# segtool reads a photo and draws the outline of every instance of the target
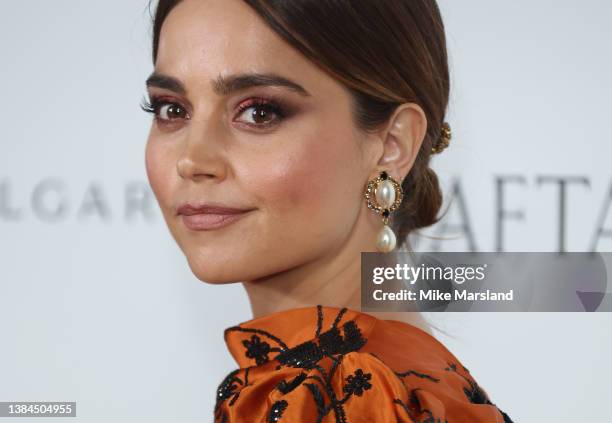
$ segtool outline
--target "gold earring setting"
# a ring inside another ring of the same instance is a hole
[[[386,171],[382,171],[377,178],[369,181],[364,194],[368,208],[381,215],[384,226],[378,234],[376,245],[379,252],[391,252],[396,246],[397,241],[394,233],[388,224],[390,213],[396,210],[399,206],[403,198],[403,191],[401,186],[396,180],[389,176]]]

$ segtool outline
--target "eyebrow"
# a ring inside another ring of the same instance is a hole
[[[310,96],[310,93],[297,83],[291,80],[272,73],[244,73],[225,76],[219,75],[216,79],[212,81],[213,91],[220,96],[228,95],[237,91],[252,87],[265,86],[277,86],[287,88],[303,96]],[[146,80],[146,87],[156,87],[173,91],[181,95],[187,95],[187,90],[183,84],[177,79],[171,76],[156,72],[153,72]]]

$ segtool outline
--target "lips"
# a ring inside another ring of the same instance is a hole
[[[236,208],[213,204],[194,205],[187,203],[180,206],[177,210],[177,214],[181,215],[184,223],[189,229],[200,231],[217,229],[228,225],[235,222],[251,212],[255,209]]]
[[[187,203],[180,206],[177,210],[178,214],[183,215],[189,216],[199,214],[205,214],[226,215],[244,213],[253,209],[236,208],[210,204],[199,205],[199,206]]]

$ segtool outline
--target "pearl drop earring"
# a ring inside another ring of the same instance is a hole
[[[395,247],[397,242],[395,234],[388,225],[389,217],[390,213],[398,208],[403,198],[403,191],[401,186],[396,180],[389,176],[386,171],[382,171],[379,177],[368,182],[364,195],[367,202],[368,208],[382,215],[383,227],[377,236],[377,241],[376,245],[379,252],[391,252]]]

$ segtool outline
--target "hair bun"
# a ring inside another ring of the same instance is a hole
[[[440,153],[449,146],[452,135],[450,126],[446,121],[442,125],[440,136],[434,144],[431,150],[431,154],[438,154]]]

